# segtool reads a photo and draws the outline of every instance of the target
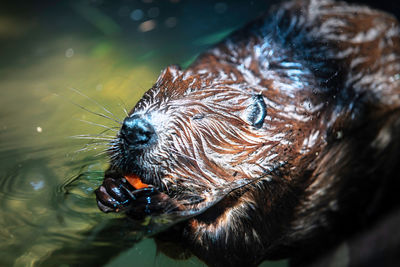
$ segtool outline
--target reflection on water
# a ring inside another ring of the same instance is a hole
[[[120,252],[127,250],[111,262],[108,266],[122,266],[133,262],[139,266],[176,266],[176,262],[156,253],[156,248],[151,239],[145,239],[139,243],[143,236],[142,232],[133,230],[129,222],[115,215],[101,213],[97,208],[93,191],[101,183],[107,164],[107,159],[103,152],[106,147],[106,140],[75,140],[71,136],[102,133],[106,127],[118,127],[117,123],[84,110],[78,106],[96,112],[106,112],[90,99],[95,99],[122,120],[125,114],[124,109],[130,109],[155,80],[163,67],[174,62],[186,66],[204,49],[224,37],[231,31],[257,15],[267,6],[266,2],[231,1],[227,2],[170,0],[166,1],[88,1],[44,1],[28,3],[22,11],[16,3],[4,1],[0,4],[0,223],[0,266],[27,266],[36,264],[45,266],[82,264],[86,266],[103,265]],[[192,258],[187,261],[181,262],[182,266],[202,266],[197,259]]]

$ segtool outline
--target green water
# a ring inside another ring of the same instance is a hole
[[[0,254],[0,266],[99,266],[109,262],[108,266],[202,266],[201,262],[195,258],[180,262],[176,262],[158,253],[152,239],[142,239],[142,233],[131,231],[125,219],[109,214],[103,214],[98,210],[93,192],[100,184],[107,164],[107,157],[103,152],[106,147],[106,140],[83,140],[72,138],[78,135],[94,135],[102,133],[106,129],[95,124],[118,128],[118,123],[92,113],[101,113],[122,120],[126,109],[130,109],[154,82],[163,67],[176,62],[186,67],[202,51],[265,10],[268,3],[261,1],[233,1],[225,2],[203,1],[48,1],[33,1],[23,4],[4,1],[0,4]]]

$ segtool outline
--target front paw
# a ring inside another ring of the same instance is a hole
[[[132,186],[123,178],[114,178],[106,177],[104,180],[102,185],[95,191],[99,208],[104,212],[119,212],[124,211],[131,218],[138,220],[140,220],[150,215],[158,215],[160,214],[178,210],[178,206],[175,201],[171,199],[168,195],[158,191],[155,187],[151,186],[145,187],[147,188],[136,189]]]
[[[102,212],[119,212],[128,208],[134,198],[132,197],[132,193],[135,189],[128,183],[122,179],[116,179],[108,177],[104,179],[103,183],[95,192],[98,206]]]

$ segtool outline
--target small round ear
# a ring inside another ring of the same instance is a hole
[[[171,76],[171,78],[178,76],[180,73],[181,75],[181,69],[179,65],[170,65],[165,69],[163,70],[160,76],[160,77]]]
[[[155,86],[160,87],[158,88],[166,87],[178,78],[182,73],[181,68],[177,65],[170,65],[162,71],[155,84]]]
[[[247,120],[250,124],[256,128],[261,128],[264,122],[264,120],[267,114],[267,107],[264,101],[263,96],[264,95],[259,94],[257,95],[253,95],[251,98],[251,103],[247,109],[246,110],[246,114]]]

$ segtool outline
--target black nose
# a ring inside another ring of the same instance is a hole
[[[129,145],[136,146],[145,145],[151,143],[155,138],[155,131],[153,127],[147,120],[143,118],[139,115],[134,115],[130,117],[127,117],[124,121],[120,132],[122,137]]]

